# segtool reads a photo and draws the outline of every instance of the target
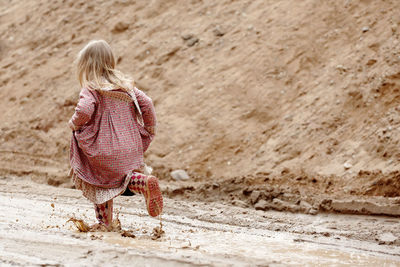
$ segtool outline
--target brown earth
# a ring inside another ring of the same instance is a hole
[[[99,38],[107,40],[115,50],[121,71],[132,75],[139,87],[154,99],[159,121],[158,135],[146,156],[147,162],[162,180],[166,194],[176,197],[227,201],[235,205],[304,211],[334,210],[332,202],[350,200],[395,203],[400,195],[400,175],[398,171],[400,160],[400,97],[399,2],[362,0],[321,1],[313,0],[291,1],[286,0],[222,1],[201,0],[181,1],[14,1],[0,0],[0,176],[28,176],[36,181],[64,187],[72,187],[67,175],[70,131],[66,123],[72,114],[79,91],[74,65],[76,54],[89,40]],[[191,182],[177,183],[172,181],[168,172],[175,169],[184,169],[191,175]]]
[[[20,177],[0,178],[0,214],[7,214],[0,217],[0,266],[185,266],[354,266],[400,266],[400,218],[391,218],[382,216],[330,214],[311,215],[249,209],[214,202],[210,203],[186,201],[165,198],[165,207],[162,217],[164,234],[157,235],[153,229],[159,227],[159,220],[148,216],[143,197],[117,197],[114,202],[114,209],[118,210],[121,230],[109,232],[80,232],[69,219],[73,217],[92,225],[96,221],[92,204],[83,199],[79,191],[39,184]]]

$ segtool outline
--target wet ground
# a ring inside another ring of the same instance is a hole
[[[124,237],[118,232],[109,233],[97,232],[79,233],[73,223],[67,221],[72,217],[85,220],[89,224],[94,223],[94,212],[91,204],[82,197],[79,191],[38,184],[19,178],[0,178],[0,265],[46,265],[51,266],[102,265],[119,266],[129,264],[129,266],[157,265],[170,266],[192,265],[243,266],[333,265],[366,266],[400,266],[400,219],[393,217],[326,214],[310,215],[278,212],[274,211],[259,211],[213,203],[190,202],[165,199],[165,210],[163,216],[163,229],[166,233],[156,240],[152,238],[152,230],[159,225],[159,220],[147,216],[142,196],[118,197],[114,203],[124,230],[131,231],[135,237]]]

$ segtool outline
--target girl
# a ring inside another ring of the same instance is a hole
[[[77,189],[82,190],[84,196],[94,203],[95,211],[98,222],[93,228],[105,227],[109,231],[111,227],[113,208],[113,198],[125,192],[127,188],[132,192],[144,195],[149,215],[155,217],[162,213],[163,201],[157,178],[153,176],[143,174],[145,167],[143,156],[155,134],[156,119],[154,107],[151,99],[133,85],[132,81],[115,69],[115,59],[109,44],[103,40],[92,40],[78,53],[78,76],[81,87],[80,98],[74,113],[68,124],[73,131],[71,142],[70,161],[73,181]]]

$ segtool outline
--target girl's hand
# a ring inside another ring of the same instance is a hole
[[[144,129],[151,135],[155,135],[155,127],[153,126],[145,126]]]
[[[75,131],[79,129],[79,127],[75,126],[72,122],[72,120],[69,120],[68,124],[70,129],[73,131]]]

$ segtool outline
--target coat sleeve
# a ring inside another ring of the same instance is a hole
[[[95,110],[96,104],[96,99],[92,91],[88,90],[90,89],[83,88],[80,93],[79,100],[77,105],[75,109],[75,112],[69,122],[69,125],[72,130],[77,130],[90,121]]]
[[[156,123],[156,115],[154,106],[152,101],[150,97],[149,97],[143,92],[135,87],[134,90],[140,109],[141,109],[144,126],[145,130],[149,132],[150,135],[155,135]]]

